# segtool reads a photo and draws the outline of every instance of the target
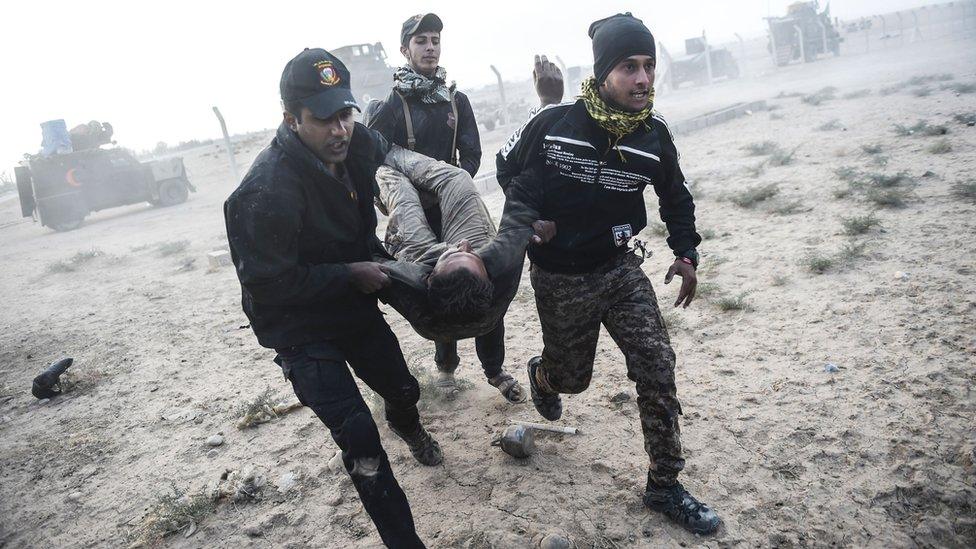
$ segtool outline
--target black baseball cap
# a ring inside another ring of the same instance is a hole
[[[297,101],[311,110],[315,117],[323,119],[328,118],[340,110],[351,107],[361,110],[355,101],[350,88],[350,73],[339,59],[323,48],[306,49],[288,62],[282,74],[280,84],[280,93],[282,101]]]
[[[428,13],[426,14],[418,14],[409,18],[403,23],[401,33],[401,45],[405,45],[409,40],[410,37],[416,34],[430,31],[441,32],[443,28],[442,20],[435,13]]]

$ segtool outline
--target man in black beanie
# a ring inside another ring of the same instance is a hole
[[[650,459],[644,505],[671,518],[692,532],[708,535],[721,524],[718,515],[687,492],[676,478],[684,466],[679,431],[680,404],[676,396],[674,355],[651,283],[640,266],[644,258],[627,245],[646,226],[645,187],[652,186],[659,199],[660,214],[669,232],[667,243],[676,256],[664,279],[668,285],[676,274],[683,279],[674,305],[687,307],[695,295],[699,237],[695,229],[695,206],[678,163],[678,154],[666,121],[652,110],[656,41],[643,22],[626,13],[599,20],[590,26],[594,57],[594,76],[583,82],[579,101],[543,108],[510,138],[497,157],[498,181],[508,194],[520,175],[519,192],[531,194],[527,204],[538,209],[530,218],[553,220],[559,231],[547,244],[530,248],[531,278],[543,333],[544,351],[527,364],[531,396],[538,413],[552,422],[562,415],[561,393],[581,393],[590,383],[601,323],[624,354],[629,379],[635,381],[645,446]],[[523,178],[533,172],[535,179]]]

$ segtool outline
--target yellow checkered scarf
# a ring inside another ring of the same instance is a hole
[[[647,126],[645,121],[651,114],[653,109],[654,91],[652,86],[649,91],[649,104],[639,112],[627,112],[607,104],[599,94],[599,87],[594,76],[582,81],[581,92],[580,96],[583,100],[589,116],[614,137],[611,148],[616,146],[620,139],[634,131],[642,125]],[[623,156],[618,150],[622,161],[626,161]]]

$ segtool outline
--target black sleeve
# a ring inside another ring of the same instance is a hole
[[[401,146],[406,146],[398,140],[397,129],[401,124],[402,116],[402,108],[399,96],[392,92],[390,94],[368,121],[368,127],[380,133],[388,142],[397,144]]]
[[[496,156],[496,179],[504,191],[512,178],[524,171],[537,160],[541,151],[541,143],[547,131],[567,110],[567,105],[552,105],[544,108],[535,113],[525,124],[514,132]]]
[[[344,264],[301,264],[298,259],[298,236],[301,228],[302,210],[300,199],[282,192],[253,192],[232,197],[225,205],[225,219],[229,243],[234,256],[235,266],[240,281],[256,302],[277,305],[301,305],[313,302],[325,302],[346,296],[356,291],[350,283],[348,266]]]
[[[497,235],[481,254],[489,274],[493,278],[515,270],[521,272],[525,251],[534,232],[531,224],[540,219],[541,200],[543,195],[542,181],[534,176],[534,170],[530,169],[511,180],[506,190],[504,207]]]
[[[695,222],[695,205],[679,164],[679,156],[669,129],[663,120],[654,118],[655,126],[661,139],[663,154],[661,159],[665,174],[664,181],[655,182],[654,189],[659,198],[659,210],[661,219],[665,222],[669,235],[666,242],[676,256],[700,244],[701,238],[696,231]]]
[[[463,93],[457,93],[455,99],[458,112],[458,134],[457,145],[459,166],[470,174],[473,179],[480,167],[482,152],[478,127],[469,99]]]

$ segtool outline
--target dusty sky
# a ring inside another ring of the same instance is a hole
[[[398,46],[400,25],[411,14],[435,11],[444,20],[442,65],[463,90],[495,81],[488,65],[495,64],[507,79],[520,79],[530,75],[533,52],[559,55],[569,66],[592,63],[587,28],[591,21],[627,10],[644,20],[658,39],[675,52],[683,48],[683,39],[706,31],[713,44],[732,39],[735,31],[746,37],[763,35],[766,15],[783,15],[790,0],[688,0],[680,2],[603,0],[599,2],[500,0],[488,2],[433,1],[311,2],[280,0],[272,2],[143,1],[6,1],[0,9],[0,62],[4,83],[0,108],[0,172],[9,172],[25,152],[37,152],[41,141],[39,122],[64,117],[69,127],[94,119],[113,123],[118,144],[135,149],[148,149],[161,140],[172,144],[193,138],[217,137],[221,132],[210,107],[220,106],[232,133],[277,126],[280,116],[277,85],[284,63],[305,47],[334,48],[352,43],[383,42],[393,66],[401,61]],[[882,13],[932,3],[924,0],[833,0],[832,15],[845,18]]]

